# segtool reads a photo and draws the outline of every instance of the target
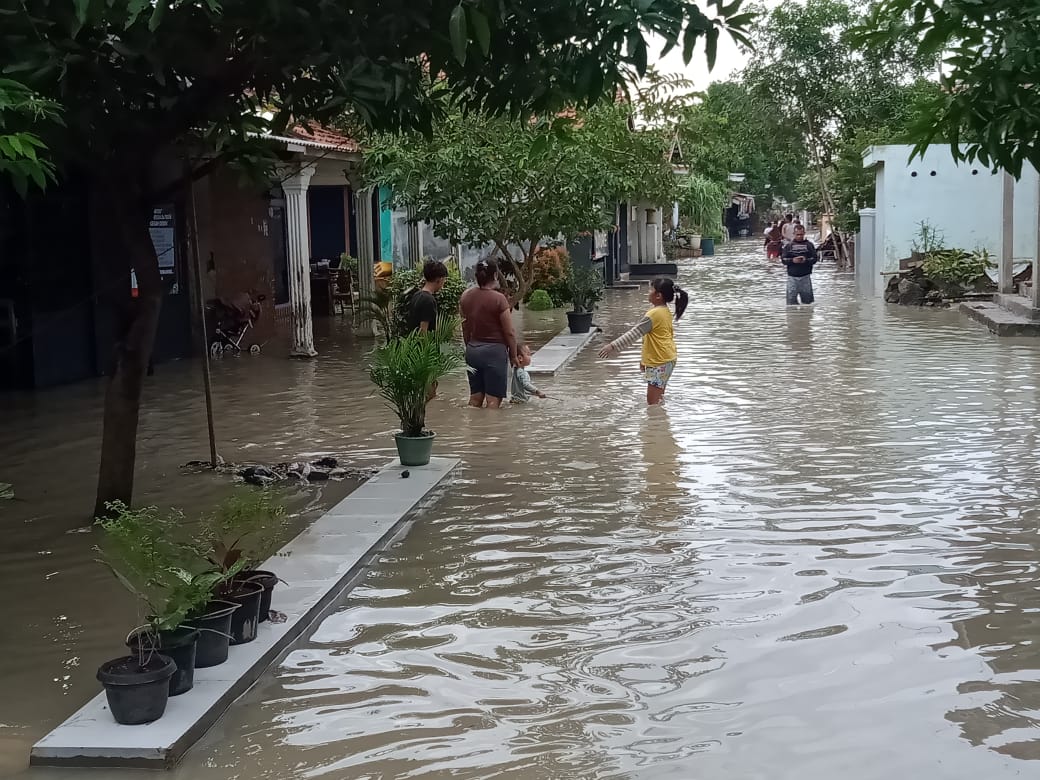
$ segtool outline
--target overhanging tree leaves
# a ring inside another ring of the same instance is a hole
[[[480,114],[456,113],[436,124],[432,136],[386,134],[373,137],[366,145],[365,166],[370,180],[391,187],[394,206],[408,209],[415,220],[429,222],[438,235],[463,245],[494,245],[516,272],[518,300],[523,298],[529,288],[540,241],[560,235],[569,238],[581,232],[610,227],[617,202],[634,196],[666,204],[674,198],[675,178],[667,158],[667,130],[631,130],[627,104],[603,103],[571,117],[520,121]]]
[[[1003,168],[1018,177],[1026,160],[1040,170],[1040,33],[1040,0],[882,0],[856,36],[865,50],[908,38],[916,42],[918,55],[926,57],[943,56],[942,91],[934,95],[912,129],[918,155],[932,142],[948,142],[956,160],[978,160],[985,165]]]
[[[18,82],[0,77],[0,176],[7,176],[18,193],[25,198],[31,183],[42,191],[55,177],[55,168],[48,156],[48,150],[34,129],[41,122],[61,122],[60,113],[56,104],[41,98]]]
[[[590,3],[553,0],[528,4],[511,0],[141,0],[0,0],[0,47],[3,73],[63,106],[66,126],[43,122],[37,131],[62,171],[76,171],[89,186],[93,228],[111,240],[105,275],[95,281],[121,315],[106,401],[97,508],[112,500],[131,501],[141,391],[158,321],[162,295],[158,264],[148,231],[149,211],[177,182],[157,182],[152,175],[158,161],[173,149],[186,147],[227,160],[256,153],[251,134],[284,128],[291,119],[323,121],[349,111],[376,128],[429,127],[445,99],[466,107],[519,116],[533,111],[554,112],[571,103],[584,104],[616,89],[624,67],[645,71],[650,33],[690,55],[693,44],[737,14],[739,4],[710,0],[721,19],[711,18],[695,4],[681,0],[618,0]],[[141,296],[129,298],[129,269],[135,270]],[[431,73],[443,89],[426,89]]]

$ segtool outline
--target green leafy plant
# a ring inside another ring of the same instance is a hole
[[[918,253],[924,255],[928,255],[941,250],[945,237],[943,233],[932,225],[926,219],[918,223],[918,228],[912,243],[913,250]]]
[[[345,252],[340,255],[340,268],[349,271],[349,272],[354,280],[358,280],[359,264],[359,259]]]
[[[269,490],[256,491],[242,489],[221,502],[215,510],[202,518],[199,539],[199,553],[207,559],[211,565],[224,574],[226,583],[242,571],[255,568],[274,554],[286,535],[287,515],[284,508]]]
[[[554,308],[554,303],[547,291],[542,289],[537,289],[532,292],[527,304],[529,310],[534,311],[546,311]]]
[[[361,307],[359,315],[362,323],[369,324],[374,324],[384,339],[389,340],[393,338],[398,334],[400,327],[394,305],[394,299],[389,289],[382,287],[376,287],[374,291],[361,294],[359,301]]]
[[[604,283],[602,274],[598,269],[590,267],[576,267],[572,266],[568,275],[566,284],[569,296],[572,303],[574,312],[591,312],[602,299],[604,292]]]
[[[926,255],[922,265],[923,272],[929,278],[943,282],[965,286],[969,285],[984,275],[987,269],[994,266],[989,254],[985,249],[970,253],[953,248],[952,250],[933,250]]]
[[[679,203],[681,212],[688,217],[691,228],[699,234],[721,234],[723,229],[722,217],[728,194],[726,185],[698,175],[690,175],[683,179],[679,188]]]
[[[120,583],[145,606],[146,635],[154,644],[161,632],[176,630],[187,617],[203,608],[212,597],[214,590],[227,580],[229,575],[211,565],[191,547],[181,542],[185,520],[179,512],[162,513],[154,506],[132,509],[120,502],[109,502],[107,516],[96,522],[103,532],[103,540],[95,548],[103,564],[112,571]]]
[[[434,383],[463,365],[463,358],[457,349],[444,349],[437,339],[422,333],[410,333],[400,338],[391,340],[375,350],[370,368],[370,378],[378,388],[380,395],[399,417],[403,435],[416,438],[425,434],[425,418],[426,408]]]

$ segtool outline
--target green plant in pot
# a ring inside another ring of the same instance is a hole
[[[255,491],[243,488],[220,503],[216,509],[202,518],[199,554],[224,575],[212,594],[214,599],[238,604],[239,608],[233,615],[230,632],[232,645],[243,644],[256,638],[259,623],[265,622],[269,617],[273,590],[279,580],[275,573],[256,568],[272,556],[288,535],[287,516],[284,508],[270,490]]]
[[[566,283],[567,292],[572,304],[572,310],[567,312],[568,321],[570,332],[574,334],[587,333],[591,330],[593,312],[604,295],[604,284],[602,273],[595,267],[578,267],[572,266],[569,271]]]
[[[117,501],[108,505],[108,515],[97,522],[104,536],[96,548],[100,562],[107,566],[141,605],[143,622],[126,637],[133,654],[104,663],[98,670],[98,679],[104,685],[113,717],[121,724],[134,725],[150,722],[162,716],[169,696],[184,693],[192,689],[199,632],[185,624],[188,615],[209,601],[211,588],[223,577],[219,572],[194,573],[187,567],[192,559],[191,551],[177,541],[181,517],[176,514],[163,515],[154,507],[132,510]]]
[[[400,461],[404,466],[419,466],[429,464],[435,434],[426,428],[426,409],[437,382],[464,364],[459,350],[446,338],[443,331],[449,318],[444,323],[438,323],[439,336],[415,332],[391,341],[375,350],[370,368],[370,378],[377,387],[380,395],[397,415],[401,424],[401,432],[395,435]]]

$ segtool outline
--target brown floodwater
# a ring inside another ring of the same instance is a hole
[[[454,485],[374,567],[362,583],[224,716],[169,777],[175,780],[646,778],[1000,778],[1036,776],[1040,754],[1040,619],[1038,615],[1040,342],[996,339],[951,311],[903,310],[854,299],[852,279],[823,268],[815,277],[819,301],[814,309],[785,309],[782,271],[765,267],[755,243],[736,243],[680,271],[693,302],[677,331],[680,359],[663,408],[645,409],[636,352],[599,362],[590,348],[543,388],[552,398],[496,413],[465,409],[463,376],[445,382],[429,413],[439,452],[464,459]],[[78,532],[91,499],[101,386],[89,383],[7,403],[0,438],[0,481],[14,482],[19,501],[0,503],[4,662],[0,668],[0,772],[35,780],[70,777],[69,771],[23,770],[30,745],[96,692],[94,669],[117,650],[133,608],[90,556],[91,534]],[[261,357],[222,361],[214,368],[221,450],[228,459],[277,461],[335,452],[364,467],[389,458],[394,419],[369,392],[361,342],[337,323],[320,335],[318,361],[288,362],[277,344]],[[200,510],[231,488],[225,476],[180,474],[178,465],[207,451],[196,364],[163,366],[150,385],[142,433],[139,487],[142,500]],[[645,290],[609,292],[598,322],[615,335],[645,310]],[[301,523],[351,489],[345,482],[286,495]],[[561,314],[526,314],[525,326],[536,345],[560,327]],[[155,774],[118,772],[134,780]]]

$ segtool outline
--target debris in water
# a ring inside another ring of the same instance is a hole
[[[13,485],[9,483],[0,483],[0,499],[9,500],[14,499],[15,495]]]
[[[269,611],[269,621],[273,624],[278,624],[285,623],[287,619],[287,614],[273,610]]]
[[[264,487],[291,479],[298,484],[307,484],[320,483],[328,481],[354,480],[365,482],[379,470],[371,467],[351,467],[340,465],[344,459],[330,456],[325,456],[311,463],[301,461],[268,465],[253,463],[222,463],[215,470],[220,473],[231,474],[248,484]],[[208,461],[195,460],[184,464],[181,468],[199,473],[213,470]]]
[[[409,478],[410,476],[410,471],[406,469],[402,471],[401,476],[403,478]]]

